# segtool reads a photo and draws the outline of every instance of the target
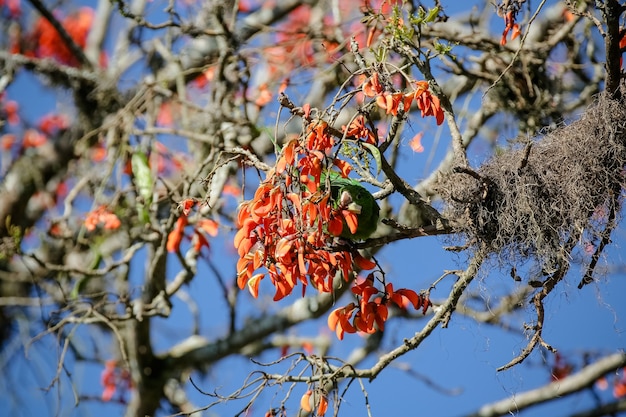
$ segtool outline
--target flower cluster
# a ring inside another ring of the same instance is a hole
[[[512,10],[504,13],[505,28],[502,34],[502,37],[500,43],[503,47],[507,42],[507,36],[510,31],[511,33],[511,41],[517,38],[521,33],[520,27],[516,22],[516,12]]]
[[[335,331],[338,338],[343,339],[345,333],[355,333],[359,331],[370,334],[380,330],[384,330],[384,324],[388,317],[388,309],[390,304],[395,304],[399,309],[406,310],[410,304],[417,310],[421,308],[424,315],[432,304],[426,294],[418,294],[414,291],[409,289],[400,289],[394,290],[392,283],[387,283],[381,291],[375,285],[374,274],[369,274],[367,278],[352,287],[352,292],[357,298],[357,303],[353,302],[344,307],[335,309],[328,317],[328,325],[331,330]]]
[[[375,73],[363,83],[362,90],[364,95],[371,98],[375,98],[376,104],[388,114],[397,115],[401,102],[405,112],[409,110],[414,99],[422,117],[430,116],[434,116],[438,125],[442,123],[444,118],[444,114],[438,98],[429,91],[428,81],[414,81],[415,89],[407,93],[399,91],[390,91],[385,89],[381,84],[378,73]]]
[[[342,129],[347,137],[353,137],[357,138],[362,139],[367,143],[374,145],[378,145],[378,139],[372,130],[366,126],[366,119],[363,115],[359,115],[353,119],[349,126],[343,126]]]
[[[99,226],[106,230],[113,230],[117,229],[121,226],[121,222],[117,215],[108,210],[105,206],[101,206],[96,209],[88,213],[87,217],[86,217],[84,222],[85,228],[89,231],[94,231]]]
[[[620,377],[615,377],[613,387],[613,394],[615,398],[625,398],[626,396],[626,368],[625,366],[622,370],[621,375]]]
[[[126,393],[132,388],[132,380],[129,371],[118,367],[118,362],[115,360],[107,360],[105,366],[101,374],[101,384],[103,388],[102,397],[101,395],[102,400],[106,402],[111,401],[116,393],[117,392],[119,397],[119,401],[123,403],[125,402]]]
[[[189,224],[189,216],[193,208],[199,204],[198,200],[192,198],[188,198],[179,203],[179,207],[181,213],[176,222],[173,229],[169,234],[167,239],[166,248],[168,252],[179,252],[183,238],[187,237],[185,233],[186,226]],[[203,247],[211,248],[206,235],[213,237],[217,236],[219,224],[215,221],[210,219],[201,218],[194,222],[193,234],[190,239],[193,247],[196,252],[200,252]]]
[[[74,66],[78,66],[78,61],[59,34],[49,21],[42,17],[37,22],[31,36],[35,39],[37,49],[34,56],[45,58],[53,58],[64,64]],[[62,20],[61,24],[68,34],[80,49],[85,49],[88,34],[91,28],[95,14],[92,8],[84,7]]]
[[[626,398],[626,367],[622,367],[621,371],[616,371],[613,375],[613,384],[613,388],[612,392],[614,397],[618,399]],[[607,390],[610,386],[606,376],[603,376],[596,381],[596,387],[601,390]]]
[[[301,398],[300,406],[302,410],[311,413],[313,410],[312,404],[317,407],[316,412],[316,416],[324,416],[328,409],[328,400],[326,395],[318,390],[315,391],[311,390],[307,390]]]
[[[570,363],[557,352],[555,355],[554,362],[551,369],[551,377],[552,381],[557,381],[561,380],[565,378],[571,374],[574,368],[571,363]]]
[[[346,282],[350,279],[354,261],[359,265],[368,263],[360,254],[332,249],[333,238],[341,234],[345,222],[351,229],[357,227],[358,219],[339,207],[333,207],[329,186],[323,183],[329,181],[328,177],[322,180],[322,174],[332,164],[341,168],[344,176],[351,170],[349,164],[330,157],[335,141],[324,121],[310,123],[304,135],[287,143],[284,147],[274,169],[268,173],[267,179],[260,185],[252,199],[242,204],[238,216],[239,229],[233,241],[240,258],[237,265],[237,283],[242,290],[246,285],[254,297],[258,296],[260,282],[267,274],[276,290],[274,301],[279,300],[290,294],[299,281],[303,286],[303,294],[309,284],[321,292],[332,292],[334,275],[341,273]],[[254,273],[262,267],[267,271]]]

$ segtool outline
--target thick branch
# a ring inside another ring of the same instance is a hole
[[[619,87],[621,72],[621,53],[619,45],[620,39],[620,27],[619,22],[622,11],[622,7],[619,1],[615,0],[606,0],[602,11],[607,25],[606,32],[604,37],[606,53],[606,71],[605,88],[608,93],[613,95],[613,98],[618,98],[620,92]]]
[[[580,371],[563,379],[551,383],[545,386],[523,393],[514,394],[514,396],[483,407],[475,413],[472,414],[468,417],[492,417],[506,415],[517,412],[534,405],[540,404],[558,397],[560,398],[582,390],[591,386],[602,376],[621,367],[626,366],[626,353],[620,352],[602,359],[593,364],[587,366]]]

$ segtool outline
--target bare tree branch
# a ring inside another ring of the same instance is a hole
[[[508,415],[510,413],[516,413],[534,405],[540,404],[556,397],[561,398],[590,387],[601,377],[606,374],[626,365],[626,354],[621,352],[603,358],[590,365],[587,366],[578,372],[558,381],[555,381],[545,386],[523,393],[518,393],[512,397],[495,403],[484,406],[476,412],[468,415],[470,417],[491,417]]]

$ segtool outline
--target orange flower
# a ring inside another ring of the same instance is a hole
[[[366,80],[362,87],[363,94],[368,97],[375,97],[383,92],[383,88],[380,83],[378,73],[374,73],[370,78]]]
[[[203,89],[214,79],[216,70],[216,66],[211,66],[198,76],[192,81],[194,86],[199,89]]]
[[[336,334],[339,340],[342,340],[345,332],[351,333],[355,333],[356,331],[355,327],[350,323],[350,319],[355,312],[358,307],[353,303],[347,304],[347,306],[333,310],[330,314],[328,318],[328,325],[331,330],[336,332]]]
[[[194,198],[188,198],[183,200],[178,203],[178,208],[181,209],[184,216],[188,216],[192,209],[197,204],[197,200]]]
[[[359,115],[355,118],[354,118],[348,127],[342,125],[342,129],[345,133],[347,137],[353,137],[365,140],[365,142],[375,145],[377,144],[377,139],[375,134],[365,125],[366,121],[364,115]]]
[[[290,83],[290,79],[291,78],[287,77],[283,79],[278,89],[278,94],[280,94],[284,93],[287,87],[288,87]]]
[[[312,408],[310,404],[310,400],[312,393],[311,389],[305,392],[301,398],[300,405],[301,409],[307,412],[311,412]]]
[[[500,43],[503,47],[508,42],[506,38],[510,30],[511,32],[511,41],[518,37],[521,33],[519,25],[515,22],[516,14],[512,11],[510,11],[505,14],[504,18],[505,24],[505,28],[502,34]]]
[[[384,91],[378,80],[378,76],[376,73],[364,83],[362,89],[364,94],[369,97],[375,97],[376,104],[388,114],[397,115],[401,104],[405,112],[409,111],[413,100],[415,100],[418,108],[421,110],[422,117],[429,116],[435,116],[438,126],[443,122],[444,114],[439,99],[428,90],[428,83],[425,81],[416,81],[416,90],[406,93]],[[353,125],[351,124],[348,130],[352,135],[359,137],[368,137],[367,141],[375,144],[376,140],[373,134],[363,133],[357,134],[358,122]]]
[[[400,103],[405,103],[404,96],[401,92],[392,93],[388,92],[385,92],[377,96],[376,100],[376,104],[382,109],[386,110],[386,114],[391,114],[395,116],[398,112]],[[404,110],[409,110],[405,105]]]
[[[114,214],[107,210],[105,206],[101,206],[88,214],[84,222],[85,227],[89,231],[93,231],[100,225],[102,225],[104,229],[111,230],[117,229],[121,226],[121,222],[118,217]]]
[[[354,257],[355,264],[361,269],[364,270],[370,270],[375,268],[377,264],[373,261],[363,257],[357,252]]]
[[[311,355],[314,353],[314,346],[311,342],[305,341],[303,341],[301,345],[303,350],[308,354]]]
[[[606,378],[606,377],[603,376],[598,379],[597,379],[594,386],[601,390],[606,390],[609,386],[608,382]]]
[[[56,134],[60,130],[67,129],[69,125],[69,121],[67,116],[59,114],[47,114],[40,119],[38,126],[39,130],[45,134],[50,136]]]
[[[20,122],[20,118],[18,113],[19,109],[19,105],[16,101],[12,100],[7,100],[3,105],[3,111],[4,109],[6,119],[10,125],[16,125]]]
[[[241,204],[237,218],[238,229],[233,242],[239,256],[237,264],[237,284],[242,290],[246,285],[254,297],[258,296],[260,280],[267,276],[275,289],[274,300],[279,300],[291,294],[298,283],[302,283],[302,296],[310,284],[318,292],[333,292],[333,278],[340,272],[347,282],[352,278],[353,262],[352,254],[347,251],[333,251],[326,249],[333,245],[335,232],[341,233],[345,216],[348,227],[356,227],[357,222],[352,213],[342,213],[342,209],[332,209],[330,190],[320,186],[322,170],[327,170],[330,164],[336,165],[347,175],[352,167],[346,162],[330,157],[335,143],[325,121],[315,121],[308,124],[305,134],[288,142],[278,156],[275,168],[269,171],[268,177],[260,184],[252,199]]]
[[[210,249],[210,245],[208,241],[205,236],[196,229],[192,237],[192,245],[194,249],[196,252],[200,252],[202,248],[202,247],[206,247]]]
[[[351,289],[359,301],[358,304],[352,303],[345,307],[334,310],[328,318],[328,325],[330,329],[336,332],[337,336],[341,341],[345,333],[353,333],[360,331],[370,334],[383,329],[388,316],[388,302],[392,302],[402,309],[406,309],[410,304],[416,309],[421,308],[424,315],[431,303],[427,296],[408,289],[394,290],[392,283],[387,283],[383,291],[376,288],[373,274],[369,274],[365,279],[359,279]]]
[[[238,185],[230,183],[228,183],[224,185],[223,190],[223,194],[225,195],[229,195],[233,197],[239,197],[241,194],[241,189]]]
[[[104,144],[99,143],[90,150],[91,157],[91,161],[94,162],[101,162],[105,160],[107,156],[107,150]]]
[[[307,131],[309,132],[306,137],[305,142],[307,149],[312,150],[319,150],[325,152],[329,152],[334,145],[335,144],[334,139],[328,132],[328,124],[324,121],[319,121],[315,123],[308,126]]]
[[[359,284],[354,285],[351,290],[354,294],[360,297],[361,303],[359,304],[363,305],[367,304],[372,296],[379,293],[379,290],[374,287],[373,275],[371,273],[368,277]]]
[[[614,385],[613,392],[614,397],[619,398],[626,397],[626,381],[620,380],[621,381],[616,381]]]
[[[78,60],[74,56],[51,23],[46,19],[42,17],[36,22],[33,36],[37,41],[37,48],[36,55],[45,58],[53,58],[64,64],[72,66],[78,66]],[[88,34],[94,19],[94,13],[93,9],[87,7],[83,7],[63,20],[61,24],[79,48],[85,49]]]
[[[394,291],[392,283],[388,283],[385,287],[385,296],[388,300],[393,301],[396,305],[402,309],[406,309],[410,304],[417,310],[421,307],[424,315],[429,306],[432,305],[429,299],[425,296],[421,294],[417,294],[415,291],[408,289],[399,289]]]
[[[358,226],[358,219],[357,214],[350,210],[344,209],[340,211],[351,233],[354,234],[357,232]]]
[[[317,415],[319,416],[323,416],[326,414],[328,407],[328,401],[326,397],[327,396],[321,396],[319,402],[317,411]]]
[[[562,379],[570,375],[574,367],[569,363],[557,352],[555,355],[555,362],[551,370],[551,378],[554,382]]]
[[[614,397],[619,398],[621,398],[626,397],[626,368],[625,366],[622,370],[622,374],[620,378],[618,380],[617,376],[614,382],[613,393]]]
[[[258,88],[256,99],[255,98],[254,103],[259,107],[263,107],[268,104],[272,100],[273,96],[271,91],[270,91],[268,86],[267,83],[262,83]]]
[[[104,388],[102,394],[102,400],[106,402],[110,401],[115,393],[116,389],[117,382],[116,371],[116,361],[112,360],[108,360],[105,364],[105,367],[101,374],[101,384]]]
[[[16,140],[16,136],[13,134],[8,133],[1,136],[0,137],[0,148],[4,151],[9,151],[12,147]]]
[[[337,166],[341,172],[341,175],[345,178],[347,178],[349,174],[352,170],[352,166],[347,162],[342,160],[336,159],[333,161],[333,165]]]
[[[215,221],[210,219],[200,219],[197,223],[197,228],[205,232],[209,235],[213,237],[217,236],[219,224]]]
[[[259,284],[260,284],[261,279],[263,279],[265,274],[261,273],[260,273],[253,276],[248,280],[247,285],[250,292],[254,298],[258,297]]]
[[[159,108],[156,120],[157,125],[167,127],[173,126],[176,115],[178,112],[178,106],[173,105],[170,101],[165,101],[161,103]]]
[[[444,114],[440,104],[440,100],[429,91],[427,81],[418,81],[416,84],[417,88],[413,94],[413,98],[415,99],[417,106],[421,111],[421,117],[430,116],[435,116],[437,125],[443,124]]]
[[[420,153],[424,151],[424,149],[421,143],[421,140],[424,134],[423,132],[419,132],[410,140],[409,145],[414,152],[416,152]]]
[[[100,382],[103,387],[103,391],[101,397],[103,401],[111,401],[117,391],[120,398],[119,401],[125,401],[124,395],[127,390],[132,387],[131,375],[127,369],[120,369],[117,364],[117,361],[113,360],[107,360],[105,364],[104,368],[101,374]]]
[[[317,400],[317,416],[324,416],[327,411],[328,407],[328,401],[325,395],[319,394],[316,389],[315,393],[311,390],[307,390],[303,396],[301,397],[300,406],[302,410],[309,413],[312,412],[312,402]]]
[[[23,148],[34,148],[39,147],[46,143],[48,139],[46,136],[34,129],[27,129],[23,136],[22,143]]]
[[[187,217],[183,215],[177,219],[176,223],[173,230],[169,233],[167,241],[166,246],[168,252],[176,252],[180,250],[180,245],[184,236],[184,229],[188,222]]]

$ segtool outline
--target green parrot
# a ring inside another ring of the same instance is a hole
[[[368,238],[377,228],[380,209],[376,201],[370,192],[357,181],[349,178],[343,178],[338,172],[330,172],[331,199],[334,207],[348,210],[357,215],[357,231],[353,234],[344,220],[343,227],[340,237],[352,240],[362,240]],[[321,182],[323,188],[326,181],[326,176],[322,174]]]

